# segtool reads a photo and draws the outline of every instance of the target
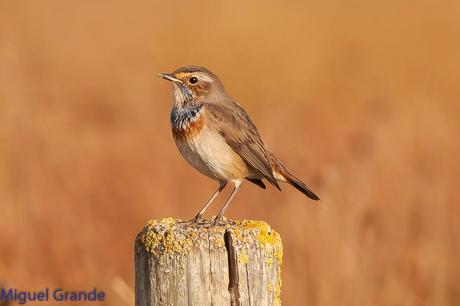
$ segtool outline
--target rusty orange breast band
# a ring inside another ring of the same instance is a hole
[[[204,109],[201,108],[197,109],[186,109],[178,111],[176,114],[172,115],[172,121],[171,119],[172,126],[172,130],[174,138],[181,140],[189,140],[195,137],[204,127],[206,122]]]

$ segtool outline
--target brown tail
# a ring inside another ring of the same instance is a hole
[[[282,172],[282,174],[288,183],[304,194],[311,199],[316,201],[321,199],[313,192],[301,181],[293,175],[286,170]]]

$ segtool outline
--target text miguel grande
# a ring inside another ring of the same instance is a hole
[[[35,291],[29,290],[21,290],[14,288],[4,289],[6,288],[0,288],[0,304],[14,302],[22,305],[31,302],[44,302],[52,300],[58,302],[98,302],[105,301],[106,295],[104,291],[99,291],[95,288],[91,290],[66,290],[62,288],[57,288],[53,289],[47,288]]]

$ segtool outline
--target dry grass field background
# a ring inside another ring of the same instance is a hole
[[[265,220],[282,234],[285,249],[282,296],[284,305],[406,305],[421,306],[460,305],[460,6],[457,1],[338,1],[124,1],[0,0],[0,281],[19,288],[35,289],[60,286],[73,289],[98,287],[108,293],[107,305],[129,305],[133,286],[133,239],[148,219],[166,217],[191,218],[217,185],[187,165],[174,146],[168,121],[172,98],[170,85],[154,77],[154,73],[171,71],[181,66],[193,64],[206,66],[220,76],[230,94],[248,110],[270,148],[323,199],[318,206],[287,185],[281,193],[272,187],[265,191],[246,183],[228,210],[227,217]],[[222,198],[212,209],[213,215],[221,204]]]

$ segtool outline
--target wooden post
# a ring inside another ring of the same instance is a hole
[[[150,221],[138,235],[136,239],[135,250],[135,306],[150,306],[169,305],[173,306],[242,305],[252,305],[263,306],[280,305],[282,244],[279,234],[263,221],[225,221],[224,225],[212,227],[186,225],[171,218]]]

